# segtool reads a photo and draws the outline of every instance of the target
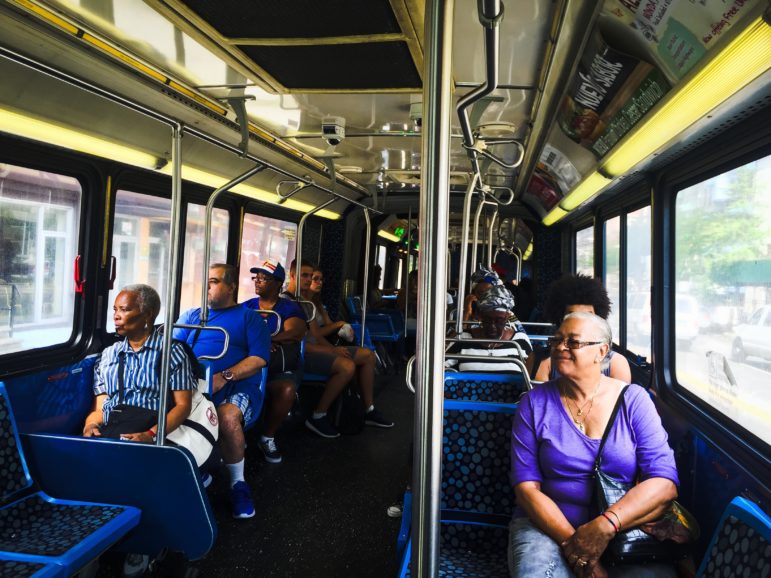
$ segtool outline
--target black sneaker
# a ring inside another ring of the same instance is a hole
[[[309,417],[305,422],[305,426],[310,430],[322,437],[329,438],[336,438],[340,436],[340,434],[330,422],[327,415],[324,415],[318,418]]]
[[[282,456],[278,449],[274,437],[265,441],[261,440],[258,442],[258,446],[263,455],[266,462],[276,464],[282,462]]]
[[[384,428],[390,428],[394,426],[394,423],[387,420],[377,409],[373,409],[369,412],[365,414],[365,424],[367,425]]]

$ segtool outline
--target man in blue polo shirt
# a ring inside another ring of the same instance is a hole
[[[231,479],[231,495],[234,518],[251,518],[255,512],[249,488],[244,479],[244,451],[245,447],[244,426],[252,424],[259,416],[263,400],[259,386],[262,368],[266,366],[270,355],[270,334],[262,318],[254,312],[239,306],[236,301],[238,272],[234,266],[225,264],[214,264],[209,268],[208,291],[209,306],[207,326],[224,328],[229,333],[229,347],[224,357],[213,361],[211,365],[213,400],[217,408],[220,425],[220,448]],[[187,342],[197,356],[221,354],[225,338],[220,331],[185,329],[175,329],[173,337]],[[200,325],[201,309],[190,309],[182,314],[177,323]]]

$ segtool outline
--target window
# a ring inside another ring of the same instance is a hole
[[[106,327],[108,332],[114,331],[114,322],[112,314],[112,307],[116,296],[124,286],[141,283],[150,285],[159,293],[161,300],[161,310],[156,322],[160,322],[164,319],[167,287],[167,269],[169,257],[171,200],[124,190],[118,190],[116,194],[116,203],[112,247],[112,253],[117,261],[115,284],[109,294],[107,307],[108,313]]]
[[[620,217],[617,216],[606,221],[604,225],[604,235],[605,239],[604,248],[604,276],[603,281],[612,304],[612,309],[608,321],[611,327],[615,344],[620,342],[619,334],[620,328],[619,322],[618,307],[620,300]]]
[[[771,333],[768,328],[771,312],[771,197],[768,193],[768,184],[771,180],[771,155],[681,190],[677,195],[675,207],[675,365],[677,382],[681,385],[766,442],[771,444],[771,402],[767,392],[771,379]]]
[[[205,207],[200,205],[189,204],[187,211],[186,230],[184,246],[182,282],[180,289],[180,311],[201,306],[202,281],[204,265],[203,260],[204,247]],[[229,219],[229,215],[226,210],[215,208],[212,214],[212,222],[210,252],[210,263],[225,263],[227,258],[227,250]]]
[[[594,227],[587,227],[587,228],[577,231],[575,235],[576,264],[574,272],[594,277],[594,263],[593,259],[594,255]]]
[[[376,264],[380,266],[381,274],[378,285],[377,289],[383,289],[384,285],[384,279],[386,272],[386,264],[387,250],[385,246],[378,244],[376,246]]]
[[[81,198],[82,190],[78,181],[72,177],[0,163],[0,355],[63,343],[69,339],[73,332],[75,295],[74,280],[74,262],[78,249]]]
[[[627,297],[626,310],[626,348],[635,353],[650,359],[651,349],[651,321],[650,298],[651,274],[651,240],[650,236],[651,218],[651,211],[649,206],[626,214],[626,293]]]
[[[239,283],[239,301],[244,301],[254,296],[254,284],[251,280],[250,268],[258,266],[268,258],[278,260],[287,270],[287,279],[289,275],[289,266],[296,254],[296,239],[297,227],[295,223],[288,222],[252,214],[246,214],[244,218]]]

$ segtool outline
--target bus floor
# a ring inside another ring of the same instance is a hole
[[[304,428],[304,420],[321,391],[304,384],[299,412],[285,422],[276,439],[284,460],[279,465],[264,462],[257,446],[259,426],[247,433],[245,477],[252,490],[257,514],[252,519],[236,520],[231,517],[227,474],[224,470],[218,473],[209,489],[209,497],[218,525],[218,535],[215,545],[204,559],[191,563],[200,577],[302,577],[307,578],[388,577],[397,575],[396,540],[401,520],[386,516],[387,507],[402,498],[409,473],[409,450],[412,439],[414,395],[405,388],[403,373],[376,377],[376,406],[396,424],[390,430],[366,426],[361,433],[330,440],[318,437]],[[116,560],[101,566],[99,576],[114,576],[118,565]]]

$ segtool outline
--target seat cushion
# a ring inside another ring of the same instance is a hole
[[[445,379],[444,398],[451,399],[508,403],[516,403],[525,391],[523,379],[520,375],[505,381],[498,376],[487,378],[483,376],[467,379],[460,376],[447,375]]]
[[[43,578],[64,575],[63,568],[52,565],[48,565],[41,563],[7,560],[0,560],[0,578]]]
[[[706,578],[717,578],[725,576],[750,576],[754,577],[771,576],[771,545],[762,534],[730,514],[726,519],[711,549],[707,554],[708,558],[702,576]]]
[[[441,535],[440,559],[438,576],[450,578],[509,578],[507,556],[508,529],[505,527],[455,523],[442,523],[440,531]],[[408,568],[405,576],[410,576],[410,569]]]
[[[125,508],[119,506],[59,504],[50,502],[36,494],[0,509],[0,551],[55,557],[62,555],[125,511]]]

